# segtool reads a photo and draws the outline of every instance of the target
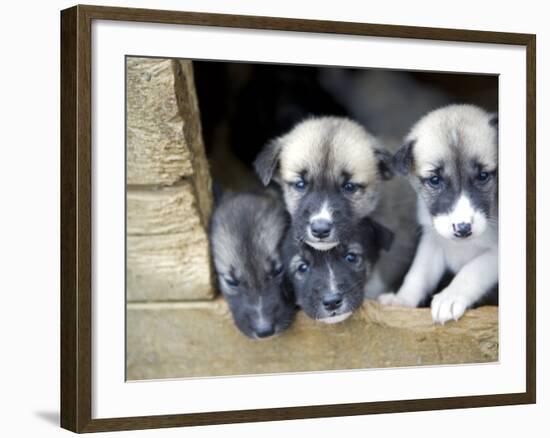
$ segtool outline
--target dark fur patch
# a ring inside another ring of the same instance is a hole
[[[362,304],[364,296],[364,287],[370,274],[366,266],[373,266],[378,259],[380,250],[389,248],[393,239],[393,233],[382,225],[366,217],[355,229],[354,235],[356,239],[341,243],[336,247],[328,251],[318,251],[294,239],[291,233],[286,237],[283,246],[283,256],[287,275],[293,287],[297,302],[307,315],[314,319],[321,319],[355,311]],[[323,299],[332,294],[340,294],[343,302],[339,309],[332,311],[327,310],[323,305]],[[297,266],[290,263],[297,255],[308,267],[308,272],[300,272]],[[350,261],[346,257],[351,252],[358,257],[356,261]],[[334,280],[331,284],[331,271]]]
[[[365,228],[370,228],[370,232],[373,233],[371,237],[376,244],[377,249],[382,250],[389,251],[393,242],[394,238],[394,234],[391,230],[375,221],[368,218],[365,218],[363,221]]]
[[[282,144],[279,140],[275,139],[265,145],[254,161],[253,166],[256,172],[265,186],[266,186],[271,182],[278,167],[279,157],[282,148]]]
[[[389,152],[379,149],[375,149],[375,155],[378,160],[378,168],[380,175],[383,180],[389,180],[394,176],[392,160],[392,156]]]
[[[397,151],[393,157],[392,161],[393,169],[402,174],[407,175],[411,171],[413,164],[414,159],[413,156],[413,147],[416,140],[410,140],[400,147]]]
[[[476,210],[482,212],[487,218],[490,214],[492,205],[493,205],[497,186],[497,176],[495,171],[491,173],[488,180],[484,181],[479,181],[478,176],[484,169],[474,160],[466,160],[456,157],[454,161],[455,167],[447,166],[438,171],[441,180],[439,187],[431,187],[429,183],[429,178],[421,181],[422,185],[422,193],[431,214],[435,216],[449,213],[454,207],[460,196],[466,195]]]
[[[326,200],[332,213],[333,230],[331,236],[331,241],[336,241],[347,240],[355,229],[355,221],[354,223],[350,202],[342,193],[341,188],[341,183],[328,184],[322,184],[322,181],[312,181],[312,186],[302,197],[294,214],[292,230],[294,237],[300,240],[304,239],[308,228],[311,215],[316,212]]]

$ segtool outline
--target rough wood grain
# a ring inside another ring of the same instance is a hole
[[[203,219],[207,219],[210,209],[210,177],[202,139],[199,108],[195,90],[192,66],[191,61],[129,57],[127,61],[127,185],[170,185],[185,177],[192,177],[199,201],[199,210]]]
[[[212,280],[208,241],[205,233],[202,227],[197,226],[197,230],[184,233],[138,236],[127,236],[127,301],[154,301],[210,299],[215,293]]]
[[[176,185],[162,188],[146,188],[131,190],[127,192],[127,301],[149,301],[211,299],[215,294],[214,282],[211,269],[210,254],[207,232],[198,211],[196,196],[192,186],[188,181],[182,181]]]
[[[166,187],[134,189],[127,192],[127,234],[132,235],[151,235],[175,233],[195,233],[206,234],[201,224],[201,220],[198,213],[196,196],[192,184],[185,180],[175,185]]]
[[[184,176],[191,176],[193,172],[190,154],[183,133],[183,122],[180,117],[174,90],[174,79],[171,59],[164,60],[132,57],[127,59],[127,184],[142,185],[172,184]]]
[[[362,308],[348,320],[334,326],[313,321],[300,312],[292,327],[280,336],[260,342],[248,339],[237,330],[224,300],[220,298],[210,302],[161,304],[128,304],[128,329],[127,370],[129,380],[186,377],[347,369],[489,362],[498,360],[498,307],[485,307],[470,311],[459,321],[442,326],[433,324],[429,309],[403,309],[382,307],[373,301],[366,301]]]
[[[174,186],[156,188],[145,188],[129,190],[127,196],[127,301],[149,301],[209,299],[215,297],[215,287],[211,269],[209,243],[206,229],[198,211],[196,195],[190,182],[184,180]]]
[[[207,225],[211,209],[211,182],[202,136],[198,103],[195,90],[192,63],[188,61],[130,57],[127,62],[127,299],[133,301],[208,299],[214,297],[207,233]]]
[[[172,66],[173,70],[176,99],[180,117],[183,122],[183,129],[185,141],[192,163],[194,187],[195,187],[198,204],[198,208],[204,223],[208,222],[212,206],[211,185],[211,178],[203,140],[198,99],[196,92],[192,62],[179,60],[172,60]]]

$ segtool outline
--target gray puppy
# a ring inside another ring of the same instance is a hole
[[[293,286],[297,302],[307,315],[316,320],[326,323],[338,323],[348,318],[363,302],[365,285],[373,270],[381,249],[389,250],[393,239],[393,233],[383,226],[368,218],[364,218],[356,225],[354,237],[327,251],[318,251],[294,238],[292,233],[288,233],[283,246],[283,255],[287,274]]]
[[[295,313],[295,305],[293,296],[284,286],[284,270],[280,251],[283,237],[287,228],[288,222],[284,206],[280,200],[268,194],[241,193],[224,195],[212,216],[210,232],[211,247],[219,286],[230,307],[235,324],[246,336],[257,339],[276,335],[290,326]]]

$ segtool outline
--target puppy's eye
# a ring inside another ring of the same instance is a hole
[[[227,285],[233,288],[235,288],[239,286],[239,281],[236,279],[229,277],[223,277],[224,280]]]
[[[303,273],[307,272],[308,271],[310,267],[308,263],[304,262],[302,262],[297,268],[298,272]]]
[[[358,185],[351,182],[347,182],[343,184],[342,189],[347,193],[353,193],[357,191],[358,187]]]
[[[358,258],[358,255],[352,252],[348,252],[344,257],[346,261],[350,263],[354,263],[357,262]]]
[[[303,191],[305,190],[307,186],[307,182],[302,179],[299,180],[293,183],[293,187],[297,190],[299,191]]]
[[[436,175],[433,175],[427,179],[427,184],[434,188],[438,188],[440,187],[442,183],[442,179],[440,176]]]
[[[272,275],[273,277],[277,277],[281,275],[283,272],[283,265],[278,265],[280,266],[275,267],[273,271],[272,270]]]
[[[484,171],[480,171],[476,177],[477,181],[484,183],[488,181],[490,179],[491,175],[489,172]]]

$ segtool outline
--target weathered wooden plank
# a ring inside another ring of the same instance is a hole
[[[138,58],[132,56],[127,61],[127,300],[137,301],[207,299],[214,296],[208,241],[206,230],[211,208],[211,182],[202,137],[200,118],[191,62],[167,59]]]
[[[279,336],[261,341],[254,341],[241,334],[234,325],[224,299],[220,298],[209,302],[179,303],[149,303],[129,304],[127,315],[127,372],[129,380],[206,376],[329,370],[489,362],[498,361],[498,307],[485,307],[469,311],[462,319],[442,326],[433,324],[429,309],[412,309],[381,307],[374,301],[366,301],[362,308],[349,319],[340,324],[328,325],[312,321],[300,312],[291,328]]]
[[[192,62],[180,60],[172,60],[172,66],[173,70],[176,99],[180,117],[183,122],[183,129],[186,145],[190,154],[192,164],[194,185],[198,202],[198,208],[204,223],[208,222],[212,206],[211,183],[211,177],[203,140],[200,118],[199,104],[196,92]]]
[[[180,116],[175,94],[172,61],[168,59],[127,58],[127,184],[145,185],[172,184],[184,176],[189,176],[193,174],[190,152],[183,135],[183,121]]]
[[[209,248],[206,234],[202,226],[197,226],[195,230],[190,230],[184,233],[137,236],[131,235],[127,236],[127,301],[154,301],[210,299],[216,294],[213,284],[209,254]]]
[[[204,234],[201,219],[198,213],[196,195],[191,183],[185,180],[175,185],[155,188],[128,189],[127,194],[127,235],[152,235],[174,233],[193,233],[198,232]]]
[[[208,214],[209,202],[210,178],[202,140],[199,109],[193,81],[192,63],[188,61],[174,61],[170,59],[159,59],[130,57],[127,61],[127,185],[170,185],[185,177],[192,177],[200,194],[201,213]]]

